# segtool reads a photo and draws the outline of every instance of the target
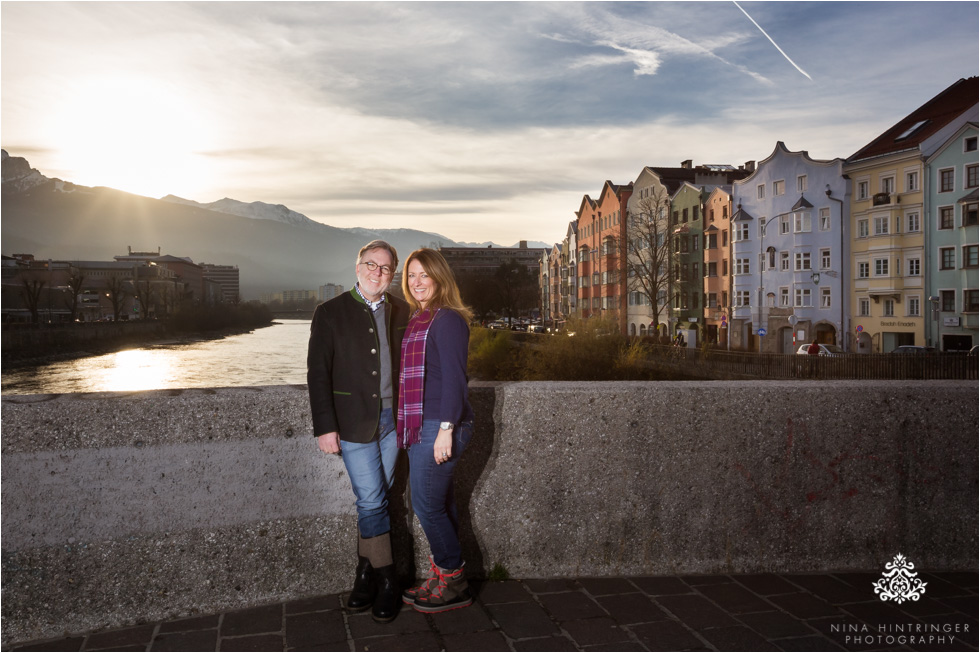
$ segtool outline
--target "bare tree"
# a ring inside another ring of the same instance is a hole
[[[626,267],[627,291],[638,293],[650,305],[655,323],[659,324],[661,315],[669,308],[672,264],[673,260],[669,216],[670,203],[666,188],[656,187],[652,195],[637,201],[627,216],[627,236],[620,246],[625,252],[623,257]]]
[[[70,311],[70,321],[75,322],[78,311],[79,296],[82,292],[83,286],[87,277],[80,269],[74,268],[67,281],[67,285],[69,289],[69,299],[65,302]]]
[[[134,280],[134,296],[140,307],[140,318],[145,319],[149,317],[149,312],[151,304],[155,297],[155,294],[151,279]]]
[[[35,273],[28,273],[21,275],[22,293],[24,299],[31,314],[32,323],[36,324],[40,322],[39,315],[39,307],[41,295],[44,288],[47,283],[41,276]]]
[[[107,294],[113,309],[113,316],[114,321],[119,321],[120,317],[126,297],[131,294],[126,286],[126,282],[117,276],[110,276],[106,283],[106,288]]]

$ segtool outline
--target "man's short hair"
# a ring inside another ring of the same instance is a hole
[[[377,239],[370,242],[360,249],[356,262],[360,262],[364,254],[369,251],[375,249],[383,249],[389,252],[392,259],[392,271],[394,272],[397,267],[398,261],[398,256],[394,247],[385,241]]]

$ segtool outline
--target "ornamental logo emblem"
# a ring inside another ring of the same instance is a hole
[[[917,578],[919,572],[913,572],[914,564],[899,553],[892,562],[886,564],[886,570],[883,574],[882,579],[873,584],[875,592],[882,601],[893,600],[900,604],[907,600],[917,601],[925,593],[926,583]]]

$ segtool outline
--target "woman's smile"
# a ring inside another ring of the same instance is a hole
[[[417,260],[412,260],[408,267],[408,286],[417,302],[425,309],[435,293],[436,286],[435,282],[431,279],[425,271],[421,263]]]

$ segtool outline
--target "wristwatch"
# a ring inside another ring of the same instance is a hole
[[[441,422],[440,425],[440,430],[453,430],[455,425],[451,422]]]

